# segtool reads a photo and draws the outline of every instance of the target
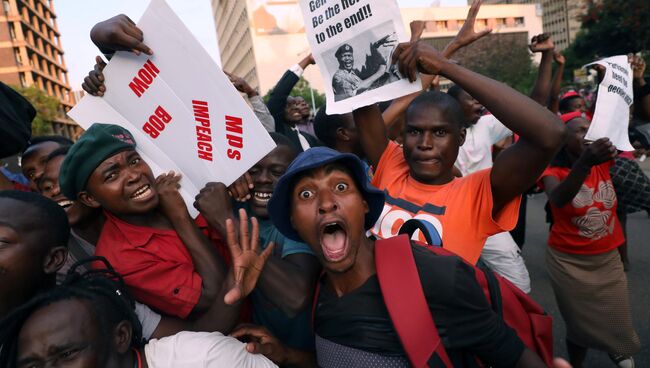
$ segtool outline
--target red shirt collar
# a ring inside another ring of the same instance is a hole
[[[106,222],[113,224],[116,228],[133,247],[140,247],[148,244],[153,235],[169,235],[178,236],[175,230],[161,229],[130,224],[118,218],[107,211],[103,211],[106,217]]]

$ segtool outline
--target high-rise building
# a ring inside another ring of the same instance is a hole
[[[551,35],[558,51],[561,51],[567,48],[575,38],[581,26],[581,16],[586,13],[589,0],[486,0],[484,4],[540,4],[543,12],[543,24],[544,32]],[[469,0],[470,5],[474,0]]]
[[[57,27],[56,16],[53,6],[53,0],[2,0],[2,6],[0,10],[0,80],[6,84],[25,87],[30,86],[35,86],[52,96],[58,99],[61,103],[58,116],[53,123],[54,133],[74,137],[79,133],[79,127],[64,114],[76,103],[71,92],[60,39],[60,34]]]
[[[247,1],[243,0],[211,0],[221,58],[223,70],[243,78],[254,88],[259,88],[259,81],[257,73],[256,64],[247,8]]]

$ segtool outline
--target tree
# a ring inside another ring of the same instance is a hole
[[[590,0],[588,5],[587,12],[582,18],[582,26],[574,41],[564,53],[567,59],[565,79],[570,81],[573,69],[579,69],[585,64],[603,57],[618,55],[647,50],[650,42],[650,0],[604,0],[598,1]]]
[[[495,32],[460,50],[453,58],[466,68],[504,83],[526,95],[530,93],[536,77],[537,71],[528,48],[527,32],[507,33],[499,33]],[[436,49],[441,50],[451,41],[451,37],[437,38],[425,39],[425,41],[433,45]]]
[[[309,82],[305,78],[301,77],[292,90],[290,95],[296,97],[298,96],[303,97],[306,102],[311,106],[312,104],[312,90]],[[325,104],[326,100],[326,96],[313,88],[313,93],[315,105],[316,111]],[[264,95],[263,100],[266,102],[268,102],[273,89],[271,89]]]
[[[37,112],[36,116],[32,122],[32,133],[34,136],[52,134],[52,123],[59,113],[60,101],[54,97],[48,95],[36,86],[21,87],[11,86],[22,95],[33,105]]]

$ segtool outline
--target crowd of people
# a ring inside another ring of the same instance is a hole
[[[650,147],[643,139],[633,139],[637,152],[620,152],[607,137],[591,142],[585,139],[597,102],[572,86],[561,86],[565,60],[547,34],[537,35],[531,40],[530,52],[542,54],[537,79],[528,96],[466,68],[452,59],[454,53],[490,33],[473,29],[481,1],[475,1],[458,35],[441,52],[416,38],[398,45],[391,57],[400,74],[415,82],[419,73],[423,91],[379,104],[361,106],[346,115],[327,115],[324,105],[314,114],[304,99],[290,92],[314,60],[310,54],[283,73],[267,102],[243,78],[227,73],[277,145],[232,185],[210,182],[197,194],[193,205],[200,214],[194,219],[179,192],[181,173],[169,172],[155,177],[131,132],[115,124],[94,124],[75,142],[60,136],[29,137],[28,128],[36,112],[21,96],[2,85],[2,115],[20,134],[3,134],[2,155],[20,154],[22,175],[0,172],[0,367],[9,367],[377,367],[582,367],[589,348],[607,352],[616,367],[632,367],[640,345],[631,317],[625,220],[628,213],[650,210],[650,181],[636,162]],[[529,296],[532,286],[522,254],[528,194],[545,192],[550,226],[545,264],[566,329],[568,361],[553,359],[552,344],[532,343],[526,331],[545,325],[543,320],[512,321],[508,313],[520,304],[537,306]],[[153,54],[134,22],[120,14],[94,26],[90,39],[109,59],[117,50]],[[635,96],[630,128],[650,119],[650,86],[644,78],[645,62],[630,53]],[[92,95],[103,96],[106,90],[101,57],[82,85]],[[396,246],[405,240],[406,257],[387,261],[378,250]],[[350,45],[337,50],[342,69],[352,70]],[[390,277],[389,267],[415,278],[405,285]],[[439,75],[454,83],[446,92],[440,91]],[[400,236],[415,219],[418,230]],[[397,300],[392,296],[400,292],[414,300]],[[420,306],[424,313],[407,312]]]

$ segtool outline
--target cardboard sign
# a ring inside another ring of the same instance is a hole
[[[153,56],[135,54],[128,52],[117,52],[104,70],[106,91],[103,97],[85,96],[68,114],[86,130],[92,123],[109,123],[119,125],[129,130],[135,137],[139,152],[152,169],[155,175],[172,170],[183,174],[181,193],[191,214],[196,215],[193,205],[194,197],[205,184],[212,181],[230,185],[276,146],[253,112],[220,69],[164,0],[153,0],[137,24],[144,34],[144,41],[154,52]]]
[[[629,140],[628,129],[630,114],[629,108],[633,101],[632,71],[626,55],[621,55],[604,59],[586,65],[582,68],[597,64],[606,68],[605,76],[599,86],[594,116],[585,139],[594,141],[600,138],[607,137],[619,151],[635,151]]]
[[[408,41],[396,0],[300,0],[305,26],[305,30],[314,57],[325,82],[328,114],[340,114],[350,112],[357,108],[407,95],[421,90],[421,84],[419,80],[413,83],[402,77],[391,60],[393,52],[399,42]]]

